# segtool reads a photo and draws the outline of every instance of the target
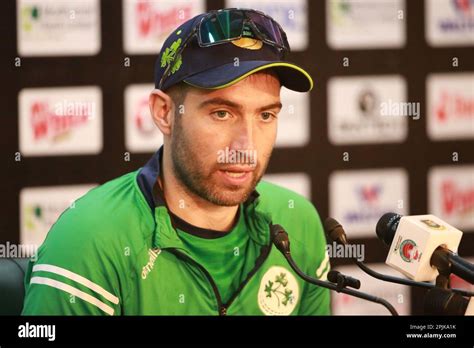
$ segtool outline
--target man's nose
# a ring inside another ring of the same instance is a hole
[[[254,142],[255,130],[254,132],[255,123],[252,118],[247,118],[241,120],[236,127],[234,131],[233,138],[231,146],[231,149],[238,150],[254,150]]]

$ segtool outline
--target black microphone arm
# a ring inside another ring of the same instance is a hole
[[[371,269],[364,263],[352,257],[351,260],[364,272],[377,279],[398,284],[418,287],[428,289],[436,288],[434,284],[426,282],[419,282],[408,279],[382,274]],[[324,223],[324,229],[328,239],[342,245],[348,245],[346,233],[341,225],[335,219],[328,217]],[[470,297],[474,296],[474,292],[461,289],[450,289],[454,292],[461,295]]]
[[[430,264],[438,269],[440,273],[443,272],[446,274],[450,274],[451,273],[455,274],[469,283],[474,284],[474,266],[467,261],[462,258],[448,249],[443,247],[438,247],[434,252],[430,260]]]
[[[277,224],[275,225],[271,225],[271,233],[272,241],[277,248],[283,255],[288,262],[290,266],[297,274],[300,277],[304,280],[312,284],[325,288],[350,295],[359,298],[382,305],[394,316],[398,316],[398,314],[394,307],[386,300],[366,293],[355,290],[345,288],[338,285],[311,277],[302,272],[296,264],[291,255],[289,238],[287,233],[282,226]]]
[[[432,315],[454,315],[459,316],[470,315],[466,313],[469,305],[469,300],[463,297],[459,294],[453,292],[449,289],[445,289],[438,287],[431,289],[427,292],[424,307],[425,314]]]

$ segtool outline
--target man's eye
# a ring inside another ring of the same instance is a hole
[[[269,112],[262,112],[261,115],[262,120],[265,121],[270,121],[275,118],[277,117],[273,114]]]
[[[221,119],[226,119],[229,115],[229,113],[228,112],[223,110],[219,110],[219,111],[214,112],[211,114],[215,115],[216,118]]]

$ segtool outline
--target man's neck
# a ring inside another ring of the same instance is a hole
[[[183,220],[190,224],[201,228],[219,231],[228,231],[233,227],[235,218],[238,210],[238,205],[229,207],[225,206],[219,206],[207,201],[185,189],[181,183],[176,179],[171,170],[171,164],[166,160],[166,156],[163,156],[163,176],[157,178],[162,189],[166,203],[171,212]]]

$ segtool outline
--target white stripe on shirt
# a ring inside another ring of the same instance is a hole
[[[97,284],[89,280],[84,277],[70,271],[66,269],[52,265],[46,264],[39,264],[34,266],[33,267],[32,272],[43,271],[48,272],[60,275],[64,277],[72,280],[80,284],[85,286],[90,289],[104,297],[106,299],[114,304],[119,304],[119,299],[115,296]]]
[[[108,305],[94,297],[65,283],[55,280],[49,278],[41,277],[32,277],[30,283],[31,284],[38,284],[50,286],[59,289],[90,303],[91,304],[97,307],[109,315],[113,315],[114,309]]]

